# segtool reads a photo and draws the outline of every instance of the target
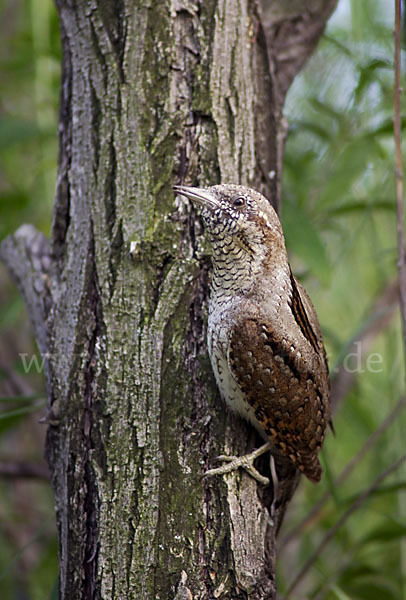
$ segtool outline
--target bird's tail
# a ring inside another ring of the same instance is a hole
[[[320,481],[323,471],[323,470],[316,454],[313,454],[306,455],[301,455],[301,463],[298,465],[300,470],[308,479],[314,483],[318,483]]]

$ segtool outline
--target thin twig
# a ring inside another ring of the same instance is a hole
[[[0,371],[3,372],[7,383],[7,393],[11,396],[30,396],[34,394],[34,391],[27,381],[27,378],[22,376],[17,373],[6,363],[0,360]]]
[[[356,333],[343,352],[343,357],[348,356],[352,353],[357,353],[360,347],[360,358],[362,361],[369,351],[378,335],[387,328],[398,305],[399,291],[399,283],[397,279],[388,284],[376,299],[370,311],[365,325]],[[332,408],[333,414],[341,401],[346,397],[356,380],[358,374],[356,370],[349,370],[344,359],[333,371],[331,396]]]
[[[347,478],[369,450],[374,445],[377,440],[392,423],[406,406],[406,397],[402,397],[380,425],[371,435],[366,441],[357,454],[352,458],[334,481],[333,487],[337,489],[340,484]],[[331,496],[331,492],[327,490],[302,521],[301,521],[280,541],[279,552],[303,531],[308,524],[313,521],[320,513],[325,504]]]
[[[333,527],[329,530],[320,543],[299,572],[289,587],[284,597],[284,600],[288,600],[292,593],[321,553],[324,548],[337,531],[354,512],[359,509],[366,499],[378,488],[382,481],[397,469],[406,459],[406,454],[405,454],[393,463],[393,464],[380,474],[378,478],[363,492],[359,496],[343,514]]]
[[[348,549],[347,551],[344,560],[342,560],[338,567],[336,567],[333,573],[324,581],[322,586],[316,596],[314,596],[312,600],[323,600],[333,584],[337,581],[344,571],[353,564],[355,554],[360,548],[363,544],[362,539]]]
[[[395,72],[394,95],[394,128],[395,150],[395,168],[396,190],[397,218],[398,260],[399,281],[400,289],[400,307],[402,324],[404,356],[406,362],[406,263],[404,233],[404,215],[403,192],[402,148],[401,147],[401,95],[402,91],[401,86],[401,0],[395,0],[394,52]]]
[[[19,479],[32,478],[36,479],[49,480],[50,477],[48,468],[46,464],[42,463],[16,462],[12,462],[0,461],[0,477]]]

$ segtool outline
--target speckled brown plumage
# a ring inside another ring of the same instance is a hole
[[[301,372],[301,365],[295,354],[294,348],[288,341],[278,340],[263,319],[245,318],[235,326],[230,343],[230,364],[232,372],[252,409],[256,418],[276,449],[286,456],[312,480],[318,481],[322,473],[316,454],[323,442],[326,423],[322,392],[311,372]]]
[[[273,449],[286,457],[312,481],[319,482],[322,471],[317,455],[324,441],[325,431],[330,418],[330,394],[327,362],[317,316],[308,295],[291,273],[279,219],[267,200],[256,191],[238,185],[221,185],[203,189],[179,186],[174,189],[203,206],[202,213],[212,245],[214,271],[209,309],[208,338],[209,352],[217,382],[223,397],[230,408],[251,422],[266,440],[271,442]]]

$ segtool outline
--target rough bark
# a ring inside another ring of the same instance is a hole
[[[45,356],[49,401],[47,453],[55,496],[59,544],[61,598],[170,599],[193,598],[274,599],[275,535],[298,479],[295,473],[279,473],[281,483],[275,519],[269,517],[272,489],[259,489],[256,482],[242,472],[215,479],[201,478],[218,453],[242,453],[258,442],[248,426],[229,415],[220,401],[213,379],[204,342],[209,265],[200,221],[189,204],[173,197],[172,183],[213,184],[222,181],[246,183],[263,191],[277,207],[285,125],[281,113],[285,89],[304,60],[289,63],[288,75],[280,51],[297,42],[286,16],[280,19],[282,1],[269,3],[267,17],[278,14],[278,33],[265,33],[255,1],[198,0],[89,2],[58,0],[63,50],[61,98],[59,174],[50,242],[28,225],[3,242],[1,254],[24,295],[41,353]],[[334,1],[313,2],[312,21],[319,35]]]

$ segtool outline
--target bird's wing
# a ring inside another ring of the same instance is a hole
[[[322,340],[322,334],[318,319],[317,314],[310,298],[305,289],[295,278],[290,272],[291,284],[291,296],[290,307],[293,315],[302,332],[320,358],[328,374],[328,364],[324,346]]]
[[[317,454],[323,442],[328,416],[326,412],[325,391],[291,342],[278,336],[264,319],[248,316],[236,322],[232,332],[228,356],[229,368],[251,407],[259,424],[279,451],[290,459],[311,481],[319,481],[322,472]]]
[[[324,371],[323,378],[325,390],[324,395],[324,399],[328,413],[331,414],[330,397],[331,388],[330,384],[328,362],[324,345],[322,341],[322,334],[316,311],[309,296],[304,288],[294,277],[291,272],[292,294],[291,309],[296,321],[300,327],[301,317],[300,315],[304,312],[307,325],[302,331],[305,336],[312,345],[320,359],[321,365],[321,370]],[[335,432],[331,416],[329,416],[329,424],[333,434]],[[316,337],[316,344],[314,344],[314,337]]]

